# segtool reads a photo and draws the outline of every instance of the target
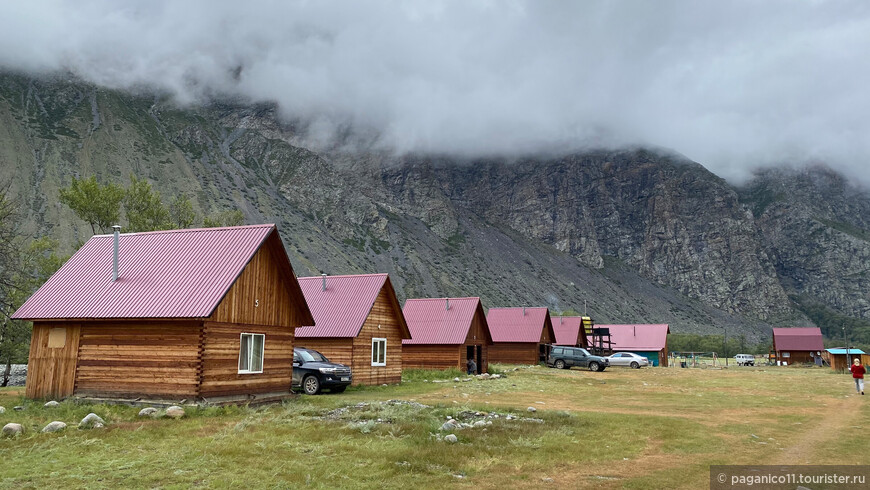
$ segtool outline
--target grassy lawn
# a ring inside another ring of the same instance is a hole
[[[137,418],[138,407],[62,404],[53,410],[23,399],[21,388],[0,389],[0,405],[8,408],[0,423],[18,422],[28,430],[22,437],[0,439],[0,487],[166,487],[281,487],[300,485],[323,488],[347,487],[414,488],[453,485],[479,488],[555,486],[609,488],[707,488],[709,464],[865,464],[870,441],[861,435],[870,425],[867,397],[855,396],[851,378],[825,369],[776,368],[686,369],[609,369],[603,373],[500,366],[506,377],[495,380],[451,381],[459,373],[410,372],[402,386],[353,388],[343,394],[303,397],[273,406],[191,409],[183,420]],[[439,441],[439,428],[449,415],[469,423],[482,420],[491,424],[455,431],[458,443]],[[90,411],[107,420],[108,428],[83,432],[74,425]],[[62,433],[42,434],[38,430],[55,419],[71,425]],[[23,412],[12,411],[14,405],[26,405]]]

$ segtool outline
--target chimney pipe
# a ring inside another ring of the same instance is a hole
[[[449,300],[449,298],[445,298],[445,309],[448,310],[450,309]]]
[[[326,273],[322,273],[321,275],[322,277],[322,291],[326,291],[327,288],[326,283],[326,278],[327,274]]]
[[[526,314],[526,307],[523,307],[523,316],[527,315]]]
[[[113,282],[118,280],[119,276],[119,238],[121,226],[117,225],[112,226],[114,233],[114,240],[113,263]]]

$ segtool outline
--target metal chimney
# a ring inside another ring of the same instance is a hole
[[[449,300],[449,298],[445,298],[445,309],[448,310],[450,309]]]
[[[523,316],[527,315],[526,314],[526,307],[523,307]]]
[[[327,287],[326,282],[327,273],[323,273],[321,274],[322,278],[322,291],[326,291]]]
[[[113,262],[113,282],[118,280],[119,276],[119,238],[121,226],[117,225],[112,226],[114,233],[114,239]]]

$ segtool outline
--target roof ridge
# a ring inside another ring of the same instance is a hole
[[[369,277],[388,276],[390,273],[368,273],[366,274],[353,274],[331,275],[327,274],[325,277],[330,278],[337,278],[360,277]],[[323,278],[323,275],[316,276],[297,277],[298,280],[309,279],[319,279]]]
[[[266,228],[275,227],[277,226],[273,223],[266,223],[260,224],[234,226],[220,227],[196,228],[160,230],[141,232],[134,232],[120,233],[121,236],[146,235],[171,234],[174,233],[188,233],[214,231],[236,230],[241,229]],[[91,238],[100,237],[111,237],[114,235],[110,233],[111,234],[102,234],[92,235]]]
[[[480,297],[440,297],[438,298],[410,298],[406,300],[406,302],[411,301],[442,301],[446,299],[455,300],[469,300],[480,299]]]

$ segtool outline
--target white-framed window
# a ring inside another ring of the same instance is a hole
[[[372,338],[372,359],[371,366],[386,366],[386,352],[387,338]]]
[[[782,352],[782,357],[785,358],[789,358],[790,356],[790,352]]]
[[[238,371],[239,374],[254,374],[263,372],[263,359],[265,334],[241,333],[240,338],[240,347]]]

